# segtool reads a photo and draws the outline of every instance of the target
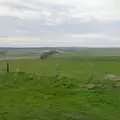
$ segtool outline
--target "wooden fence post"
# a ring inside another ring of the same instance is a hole
[[[6,67],[7,71],[8,74],[10,71],[9,67],[9,63],[7,61],[6,65],[7,69]]]

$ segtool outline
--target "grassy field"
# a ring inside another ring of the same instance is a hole
[[[116,56],[120,57],[120,48],[89,48],[73,47],[69,47],[61,48],[63,47],[59,48],[55,47],[56,48],[52,47],[54,48],[0,48],[0,60],[2,59],[9,58],[9,57],[14,59],[16,56],[16,58],[20,58],[21,56],[21,58],[32,57],[39,58],[42,53],[47,50],[57,50],[62,52],[62,54],[60,54],[56,57],[59,58],[65,58],[72,57],[70,58],[80,57],[78,58],[83,57],[104,57],[108,56],[108,57],[112,56]]]
[[[103,61],[93,61],[85,60],[87,61],[82,61],[78,59],[60,59],[62,60],[54,59],[48,60],[12,60],[8,61],[10,66],[10,73],[2,72],[0,74],[0,120],[119,120],[120,116],[120,82],[104,81],[104,73],[107,72],[117,75],[120,75],[120,61],[109,61],[111,60]],[[5,69],[5,61],[0,61],[1,69]],[[59,67],[59,73],[57,77],[56,67],[56,63]],[[15,72],[17,68],[21,72]]]

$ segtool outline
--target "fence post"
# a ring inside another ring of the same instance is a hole
[[[60,69],[58,64],[56,64],[55,67],[56,76],[57,78],[60,74]]]
[[[9,67],[9,63],[7,61],[6,65],[7,69],[6,67],[7,71],[8,74],[10,72]]]

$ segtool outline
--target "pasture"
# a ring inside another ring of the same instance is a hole
[[[103,61],[93,60],[66,59],[54,59],[44,60],[34,59],[30,60],[29,58],[25,60],[14,60],[0,61],[1,68],[5,69],[5,62],[8,62],[10,66],[10,73],[7,73],[3,70],[0,74],[0,119],[3,120],[119,120],[120,114],[120,81],[105,81],[104,78],[105,71],[116,75],[120,75],[120,61],[108,60]],[[56,63],[58,67],[59,74],[56,73]],[[19,69],[20,72],[16,72],[15,69]]]
[[[107,72],[115,74],[120,74],[120,62],[118,59],[117,61],[111,60],[92,60],[88,60],[70,59],[50,59],[46,60],[32,59],[28,59],[24,60],[8,60],[0,61],[0,67],[4,69],[6,65],[4,64],[7,62],[8,62],[10,66],[10,70],[11,72],[15,72],[15,69],[19,69],[20,72],[35,73],[39,73],[43,75],[50,76],[55,75],[56,69],[56,63],[59,67],[59,70],[61,74],[63,74],[77,78],[82,79],[86,78],[91,74],[95,74],[93,75],[97,78],[95,79],[102,79],[102,76],[104,76],[104,73]]]

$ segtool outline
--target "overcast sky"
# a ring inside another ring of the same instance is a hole
[[[110,46],[116,47],[120,46],[120,0],[0,0],[0,46],[13,46],[18,47],[25,46],[23,47],[34,46],[38,46],[36,47],[43,46],[99,46],[97,47],[105,46],[109,47]]]

